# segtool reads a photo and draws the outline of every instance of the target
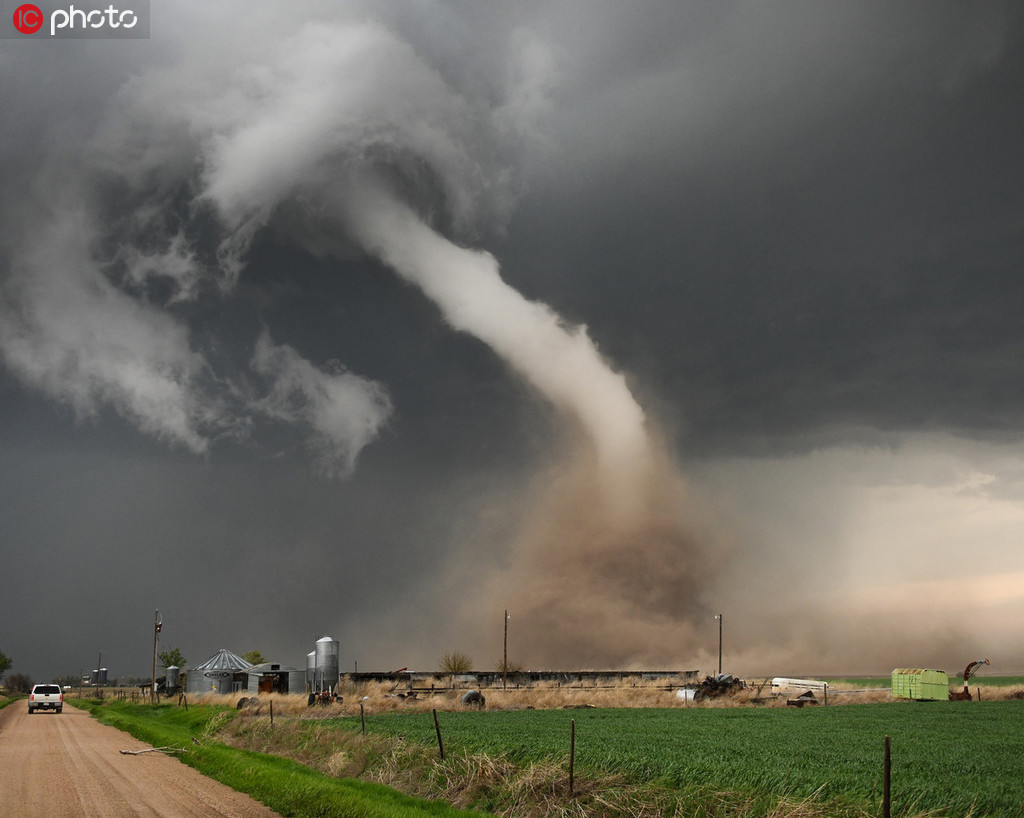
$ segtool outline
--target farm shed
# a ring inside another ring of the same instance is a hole
[[[250,667],[246,670],[247,678],[247,692],[252,693],[305,693],[307,688],[306,683],[306,671],[275,663],[263,663]]]
[[[247,671],[251,664],[236,654],[223,648],[205,661],[187,671],[186,693],[230,693],[245,689],[247,684]]]
[[[892,671],[891,678],[892,697],[919,700],[940,700],[944,701],[948,699],[949,689],[948,675],[945,671],[915,668],[897,668]]]
[[[372,682],[391,684],[413,690],[428,690],[451,687],[463,688],[467,687],[500,688],[505,681],[510,688],[530,687],[539,683],[555,684],[559,687],[590,688],[603,688],[635,686],[648,682],[662,682],[667,690],[685,682],[696,680],[700,673],[696,670],[610,671],[510,671],[505,680],[499,671],[472,671],[454,676],[438,671],[411,671],[404,669],[396,672],[364,672],[343,674],[343,681],[348,685]]]

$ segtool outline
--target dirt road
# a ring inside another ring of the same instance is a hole
[[[0,710],[0,813],[11,818],[45,818],[81,816],[92,818],[120,818],[124,816],[160,816],[164,818],[273,818],[278,815],[258,802],[204,776],[174,758],[155,752],[138,755],[121,755],[120,750],[143,750],[149,746],[114,728],[100,724],[83,711],[66,705],[60,715],[46,710],[29,716],[24,702],[18,702]]]

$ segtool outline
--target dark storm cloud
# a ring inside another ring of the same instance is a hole
[[[544,276],[562,270],[579,272],[565,308],[592,319],[613,307],[602,294],[615,289],[613,341],[642,359],[652,334],[659,338],[653,377],[676,382],[671,400],[694,430],[693,446],[713,435],[715,448],[766,437],[781,446],[792,431],[818,424],[870,422],[896,428],[931,423],[983,432],[999,417],[1019,427],[1019,396],[1013,373],[1020,340],[1012,319],[1021,306],[1013,260],[1020,256],[1019,150],[1022,123],[1017,107],[1000,102],[1019,96],[1021,44],[1008,9],[969,10],[945,5],[924,20],[905,7],[834,7],[814,15],[805,7],[784,4],[781,9],[734,8],[713,23],[715,36],[674,53],[676,62],[629,78],[628,92],[603,100],[600,86],[578,103],[567,126],[584,135],[564,156],[570,193],[551,185],[552,210],[522,212],[524,229],[565,243],[541,263]],[[649,105],[642,98],[647,86],[658,89]],[[993,395],[993,374],[1004,385]]]
[[[829,527],[848,513],[830,489],[835,474],[890,474],[886,458],[819,455],[844,442],[898,452],[904,432],[956,433],[980,440],[1020,440],[1022,209],[1022,14],[1014,5],[754,3],[327,3],[302,6],[177,4],[154,10],[151,41],[139,43],[2,42],[3,141],[2,430],[5,559],[0,646],[25,672],[76,672],[105,633],[124,673],[143,672],[150,609],[165,610],[167,640],[196,661],[219,647],[256,648],[296,664],[324,630],[344,638],[343,652],[366,667],[429,664],[450,648],[468,647],[487,665],[488,618],[511,604],[539,662],[697,662],[704,614],[722,597],[742,606],[741,582],[818,539],[846,540]],[[476,339],[509,324],[498,311],[467,334],[444,305],[351,212],[352,167],[370,168],[444,236],[494,254],[502,278],[594,346],[670,439],[659,491],[644,495],[651,518],[628,535],[606,529],[571,428],[580,406],[605,407],[598,391],[577,403],[534,391],[537,369]],[[704,504],[744,510],[711,537],[668,463],[690,461]],[[1012,468],[987,449],[971,452],[997,475],[963,482],[990,501],[1016,496]],[[837,544],[817,567],[775,575],[780,587],[829,582],[829,570],[854,576]],[[22,622],[29,606],[47,608],[66,635],[43,648],[31,644]],[[35,575],[27,550],[40,543],[61,555],[62,567],[49,582]],[[795,496],[813,493],[831,522],[786,513]],[[855,481],[842,486],[877,511],[885,497]],[[768,456],[816,452],[793,473]],[[948,465],[945,485],[961,486],[957,465]],[[749,663],[765,633],[749,631]],[[935,462],[910,445],[909,463]],[[549,637],[590,626],[585,638]],[[906,508],[933,508],[911,492]]]

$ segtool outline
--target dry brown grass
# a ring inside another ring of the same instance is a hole
[[[792,690],[787,694],[773,695],[769,684],[762,684],[765,680],[747,680],[747,688],[734,694],[698,703],[684,701],[676,697],[674,688],[666,689],[664,683],[646,683],[617,687],[583,687],[541,683],[528,687],[501,689],[483,688],[487,710],[595,708],[674,708],[685,707],[716,708],[739,707],[787,707],[787,699],[801,692]],[[405,690],[381,683],[364,683],[345,688],[339,700],[325,707],[307,705],[307,695],[260,694],[254,714],[269,716],[271,704],[276,715],[314,719],[360,715],[360,703],[365,714],[406,711],[417,712],[467,710],[460,700],[467,688],[444,688],[407,695]],[[895,701],[888,689],[866,688],[829,690],[828,705],[852,705]],[[983,702],[1024,698],[1024,686],[971,685],[972,696],[977,700],[979,686]],[[215,704],[235,707],[241,698],[252,698],[252,694],[241,692],[227,695],[206,694],[190,697],[189,705]],[[825,703],[819,692],[817,701]]]
[[[460,700],[467,688],[438,688],[433,691],[415,691],[411,696],[403,689],[380,683],[364,683],[345,688],[339,700],[325,707],[307,705],[308,697],[304,694],[260,694],[257,712],[261,715],[269,715],[271,703],[275,714],[316,718],[359,715],[361,703],[366,714],[403,711],[428,712],[433,709],[444,711],[467,709]],[[675,696],[675,688],[667,691],[662,684],[615,688],[573,687],[542,683],[526,688],[503,690],[483,688],[487,710],[548,709],[595,707],[607,708],[667,707],[684,706]],[[188,697],[190,706],[199,706],[205,703],[235,707],[241,698],[252,698],[253,694],[242,692],[230,694],[201,694]]]

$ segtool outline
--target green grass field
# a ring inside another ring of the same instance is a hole
[[[622,774],[629,782],[694,793],[738,792],[767,801],[779,795],[793,800],[811,798],[876,814],[881,798],[884,736],[891,735],[893,815],[926,813],[953,816],[1018,816],[1024,814],[1024,702],[1018,701],[958,703],[914,702],[803,709],[720,708],[483,712],[439,714],[446,752],[506,757],[519,765],[569,757],[570,720],[575,718],[577,771]],[[379,714],[368,720],[368,730],[428,745],[437,743],[431,714]],[[354,720],[343,720],[350,729],[358,726]]]

